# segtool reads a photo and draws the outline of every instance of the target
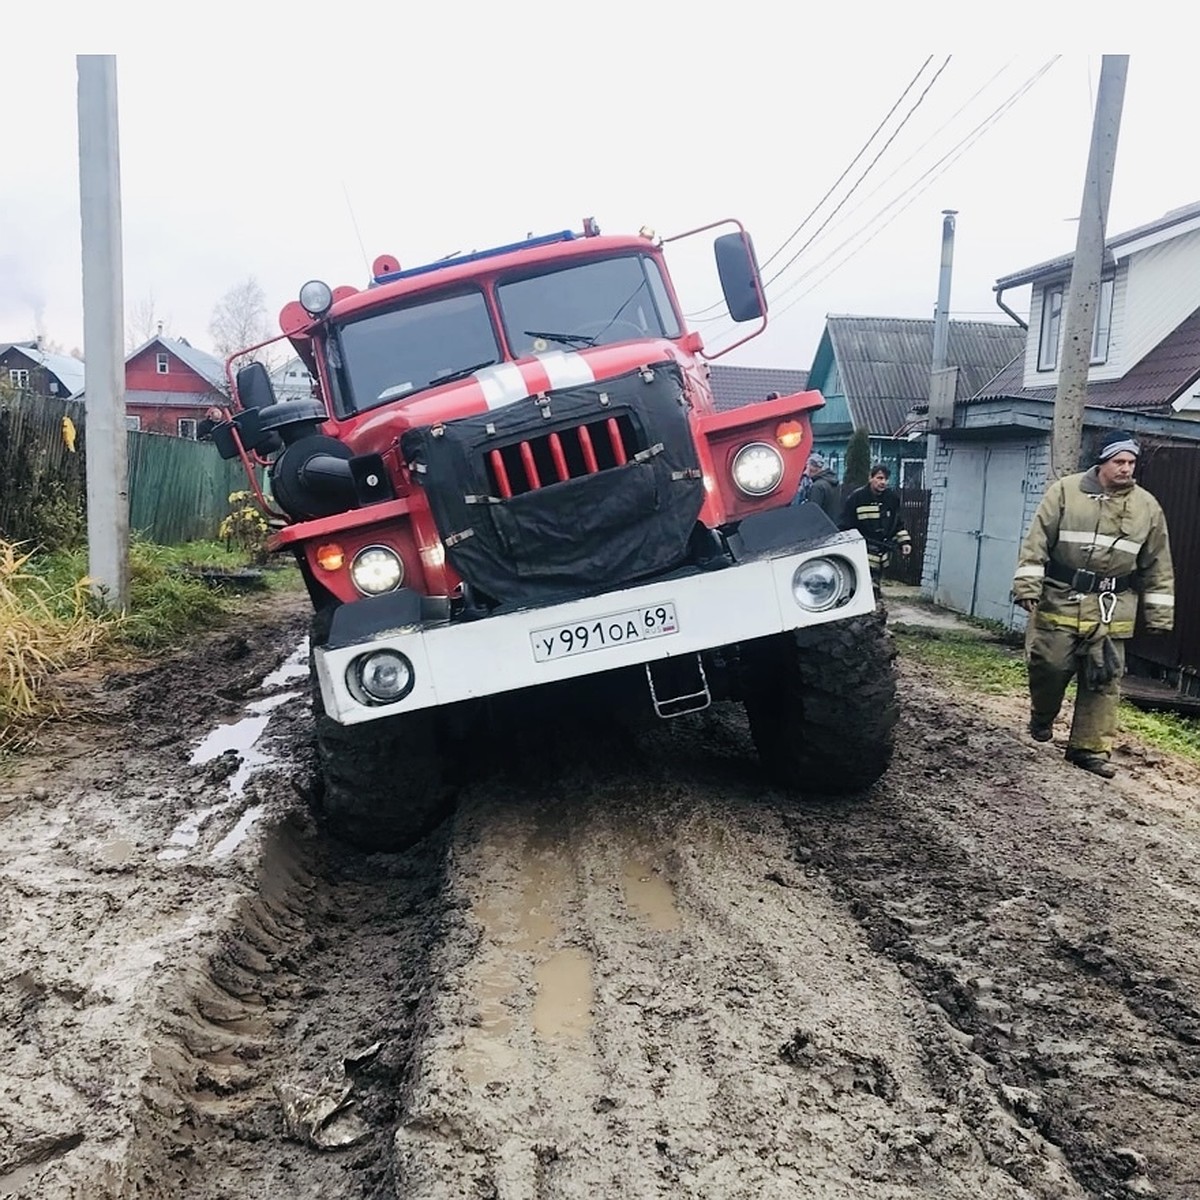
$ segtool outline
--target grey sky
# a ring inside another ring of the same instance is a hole
[[[57,5],[79,42],[43,37],[6,61],[0,92],[10,131],[9,168],[0,179],[0,342],[43,333],[68,348],[81,345],[75,52],[116,53],[120,100],[126,311],[151,295],[170,332],[208,350],[211,308],[227,289],[253,275],[266,291],[272,317],[308,277],[362,286],[370,259],[387,251],[409,265],[598,219],[604,232],[634,232],[645,224],[666,235],[730,215],[746,222],[764,262],[798,226],[850,162],[930,54],[932,61],[887,128],[827,204],[765,271],[770,278],[817,229],[946,58],[868,18],[818,29],[774,5],[749,3],[710,21],[697,6],[614,3],[578,7],[516,0],[503,5],[465,3],[411,14],[352,5],[279,9],[300,16],[288,26],[220,2],[197,10],[191,27],[127,13],[112,28],[81,6]],[[808,367],[827,312],[929,317],[936,296],[942,208],[959,210],[952,309],[957,316],[999,317],[991,289],[996,277],[1073,249],[1099,59],[1082,51],[1066,54],[1030,83],[1057,50],[956,52],[917,110],[832,222],[769,289],[773,317],[768,332],[726,360],[749,365]],[[1190,149],[1192,66],[1184,51],[1133,50],[1108,230],[1118,232],[1200,198],[1200,163]],[[717,299],[704,244],[672,261],[684,308],[696,313]],[[849,30],[874,31],[873,43],[851,52]],[[699,323],[712,348],[721,342],[722,323]]]

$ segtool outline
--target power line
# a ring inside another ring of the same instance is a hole
[[[809,213],[777,249],[762,263],[762,269],[768,267],[786,248],[813,218],[865,153],[911,90],[932,60],[931,54],[926,59],[898,98],[850,162]]]
[[[778,271],[769,279],[765,281],[764,286],[768,286],[777,280],[816,239],[840,209],[850,198],[918,109],[953,57],[948,55],[933,77],[925,87],[911,108],[859,178],[821,225]]]
[[[813,218],[865,153],[914,86],[932,60],[931,54],[926,59],[884,117],[837,179],[800,223],[784,241],[762,264],[762,268],[769,266],[798,235]],[[714,311],[722,306],[722,301],[716,301],[694,312],[683,314],[688,320],[696,320],[706,313]],[[711,320],[723,320],[723,314],[719,314]]]
[[[1062,56],[1056,55],[1041,67],[985,118],[902,192],[823,258],[794,280],[775,297],[777,301],[817,271],[907,196],[907,201],[880,226],[831,269],[776,314],[777,319],[828,279],[881,233],[969,149],[1026,93],[1040,80]],[[928,180],[917,190],[912,190],[924,180]],[[718,336],[729,331],[721,330]]]

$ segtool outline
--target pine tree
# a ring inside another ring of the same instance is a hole
[[[871,462],[869,433],[861,428],[855,430],[848,442],[845,459],[845,472],[843,482],[847,487],[854,488],[864,486],[868,481]]]

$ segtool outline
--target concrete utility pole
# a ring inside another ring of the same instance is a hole
[[[129,534],[127,436],[124,417],[123,296],[116,63],[113,55],[77,55],[84,345],[86,369],[86,453],[89,572],[111,607],[121,611],[127,607]]]
[[[1103,55],[1075,250],[1060,339],[1059,376],[1056,392],[1051,451],[1051,477],[1057,479],[1078,470],[1081,453],[1083,418],[1097,307],[1104,262],[1104,245],[1129,56]]]
[[[937,430],[951,425],[953,421],[953,410],[957,379],[957,368],[948,368],[948,346],[950,299],[957,210],[943,210],[942,244],[937,305],[935,312],[931,373],[926,424],[926,454],[924,484],[926,490],[931,489],[940,442]],[[928,587],[923,576],[922,583]]]

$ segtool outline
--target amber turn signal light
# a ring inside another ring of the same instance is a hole
[[[327,543],[318,547],[315,556],[317,564],[325,571],[332,572],[341,569],[345,563],[345,554],[341,546],[336,543]]]
[[[804,434],[804,429],[802,423],[798,421],[786,421],[779,424],[775,432],[775,437],[778,444],[785,449],[791,449],[801,444]]]

